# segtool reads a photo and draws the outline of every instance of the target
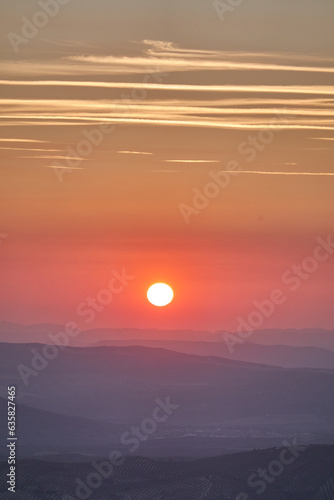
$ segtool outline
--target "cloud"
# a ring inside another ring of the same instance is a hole
[[[132,151],[117,151],[117,153],[121,154],[125,154],[142,155],[151,155],[154,153],[150,152],[146,152]]]
[[[315,140],[330,141],[334,141],[334,137],[312,137],[311,140]]]
[[[72,170],[81,170],[85,168],[83,167],[71,167],[59,165],[39,165],[39,167],[47,168],[58,169],[63,169],[71,171]]]
[[[209,92],[222,93],[256,93],[260,94],[264,93],[283,94],[294,94],[326,96],[334,96],[334,85],[231,85],[208,85],[186,84],[170,84],[142,82],[113,82],[91,81],[69,80],[32,80],[28,81],[22,80],[0,80],[0,86],[55,87],[71,87],[102,88],[129,89],[139,89],[169,91]]]
[[[224,122],[214,122],[206,120],[174,120],[152,119],[118,118],[120,119],[103,119],[103,123],[130,125],[166,126],[208,128],[243,130],[261,130],[268,129],[268,123],[264,122],[252,123]],[[37,120],[29,119],[25,121],[22,117],[15,121],[4,121],[0,126],[8,127],[13,126],[31,126],[80,126],[84,125],[91,126],[101,123],[101,119],[96,118],[84,119],[80,121],[75,117],[67,117],[67,121],[57,120],[53,120],[47,117],[43,120],[40,116]],[[334,125],[310,124],[306,122],[302,124],[290,124],[278,125],[274,128],[277,130],[315,130],[330,131],[334,130]]]
[[[39,156],[19,156],[16,158],[23,159],[35,159],[33,160],[40,159],[45,159],[64,160],[68,160],[69,158],[69,156],[68,155],[64,156],[56,156],[46,155],[43,155]],[[70,160],[88,161],[88,159],[86,158],[70,156]]]
[[[242,170],[238,171],[238,175],[239,174],[270,175],[282,175],[303,176],[334,176],[334,172],[296,172],[290,171],[292,172],[274,171],[249,171]],[[237,172],[233,171],[224,171],[226,172],[235,174]]]
[[[48,76],[55,75],[93,75],[98,76],[102,73],[106,75],[146,74],[152,72],[220,71],[248,71],[271,72],[308,73],[318,74],[325,73],[330,75],[334,73],[333,58],[308,56],[301,54],[261,52],[257,53],[230,51],[190,49],[177,46],[169,41],[145,40],[137,44],[137,55],[102,55],[94,53],[94,46],[71,41],[54,42],[71,48],[79,53],[50,60],[37,59],[33,60],[21,60],[19,66],[15,60],[7,60],[2,62],[2,74],[9,78],[23,75],[27,78],[32,78],[38,75]],[[82,50],[92,52],[83,55]]]
[[[19,151],[28,151],[39,152],[37,151],[44,152],[57,152],[62,151],[64,150],[58,149],[47,149],[29,148],[21,148],[13,147],[15,148],[7,147],[0,147],[0,150]]]
[[[24,142],[41,143],[48,143],[49,141],[38,140],[32,139],[12,138],[0,138],[0,142],[13,142],[17,143],[18,142]]]
[[[165,160],[165,162],[176,163],[220,163],[220,160],[201,160],[181,159],[168,159],[170,160]]]
[[[292,99],[287,99],[283,96],[282,102],[277,96],[278,90],[275,85],[270,90],[274,94],[271,99],[269,92],[267,97],[262,100],[251,95],[241,97],[237,107],[235,99],[223,99],[219,96],[210,100],[181,98],[175,99],[151,99],[148,93],[145,99],[122,100],[80,99],[0,99],[0,106],[1,116],[0,125],[5,126],[16,125],[67,125],[71,126],[101,123],[172,126],[234,129],[247,130],[273,128],[279,130],[297,129],[314,130],[334,130],[334,101],[328,98]],[[124,151],[117,152],[121,154],[152,154],[148,152]],[[224,87],[224,92],[229,91],[229,87]],[[26,150],[19,146],[16,150]],[[175,161],[181,159],[169,159]]]
[[[334,59],[294,54],[235,52],[191,49],[177,46],[170,41],[158,40],[145,40],[137,45],[137,55],[74,55],[61,59],[26,61],[19,64],[12,62],[12,70],[8,66],[4,73],[12,71],[16,78],[0,79],[0,86],[6,90],[10,97],[0,100],[0,126],[80,126],[107,123],[144,126],[144,125],[211,128],[238,130],[256,130],[269,128],[272,119],[284,112],[285,121],[274,125],[277,130],[315,130],[334,131],[334,86],[331,79],[328,85],[299,84],[289,84],[298,81],[292,73],[304,71],[317,74],[326,72],[331,77]],[[233,83],[234,80],[244,82],[244,77],[234,77],[230,84],[216,84],[204,85],[203,81],[216,82],[206,76],[212,70],[234,70],[253,73],[258,71],[261,82],[265,81],[262,77],[265,71],[284,71],[288,77],[283,80],[271,79],[272,84],[255,84]],[[152,74],[160,71],[182,71],[179,84],[174,74],[173,83],[169,83],[161,76]],[[202,76],[193,83],[188,81],[184,73],[193,69]],[[147,76],[140,81],[127,81],[127,74],[138,72]],[[113,73],[122,74],[122,81],[108,81]],[[142,151],[122,151],[118,154],[150,154]],[[16,99],[16,94],[23,95],[29,89],[27,98]],[[73,99],[74,88],[81,99]],[[288,85],[276,84],[277,81],[289,81]],[[321,82],[327,81],[324,73]],[[184,163],[194,161],[183,159]],[[54,98],[56,88],[58,98]],[[81,74],[84,78],[77,80]]]
[[[125,72],[133,73],[146,71],[148,65],[157,65],[161,71],[181,71],[204,70],[221,71],[240,70],[279,71],[325,73],[334,73],[333,64],[319,66],[320,59],[308,58],[304,56],[301,60],[296,54],[293,59],[290,54],[288,60],[294,60],[296,64],[287,64],[282,62],[285,58],[285,54],[269,53],[259,53],[231,52],[212,50],[198,50],[179,47],[169,41],[144,40],[142,44],[144,48],[143,55],[130,57],[126,56],[100,55],[79,55],[69,56],[68,60],[86,65],[88,63],[100,66],[108,66],[107,71],[119,72],[120,68]],[[322,62],[333,63],[334,59],[330,59]],[[310,65],[317,61],[318,66]],[[300,64],[302,59],[305,65]]]
[[[92,65],[99,67],[107,74],[146,73],[149,65],[155,66],[159,72],[198,71],[202,70],[209,71],[271,71],[323,73],[334,74],[334,68],[325,66],[305,66],[267,63],[254,62],[232,61],[222,60],[224,61],[202,59],[172,58],[174,59],[131,57],[99,56],[80,56],[70,56],[68,60],[76,63],[80,63],[84,66],[85,70],[84,74],[88,73],[86,68],[90,66],[90,71],[92,71]],[[76,68],[76,73],[80,68],[80,66]]]

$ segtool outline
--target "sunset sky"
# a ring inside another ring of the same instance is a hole
[[[319,239],[334,238],[334,75],[333,32],[334,4],[332,0],[246,0],[220,17],[211,0],[72,0],[59,6],[43,27],[29,29],[25,19],[43,22],[41,2],[4,0],[1,11],[1,76],[0,85],[1,133],[0,288],[1,320],[23,323],[60,323],[78,319],[77,305],[106,288],[114,270],[134,277],[89,326],[211,329],[235,330],[238,317],[246,317],[254,308],[253,302],[266,300],[274,289],[283,289],[287,299],[264,324],[264,328],[313,327],[333,328],[334,254],[322,261],[294,292],[281,280],[284,274],[313,255]],[[146,301],[147,287],[156,282],[169,283],[174,290],[174,301],[164,308],[156,308]],[[224,187],[207,187],[226,170],[230,182]],[[197,194],[206,191],[215,195],[205,199]]]

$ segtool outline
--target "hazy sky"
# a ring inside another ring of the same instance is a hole
[[[60,5],[54,1],[5,0],[1,8],[1,70],[0,91],[1,124],[0,298],[1,308],[0,319],[25,323],[78,320],[77,306],[106,287],[114,271],[125,271],[134,278],[96,317],[92,326],[216,329],[235,329],[238,317],[246,317],[255,309],[254,301],[262,302],[278,287],[287,297],[263,323],[263,327],[334,327],[332,310],[334,255],[315,263],[310,260],[321,239],[333,234],[334,154],[334,73],[333,34],[334,4],[331,0],[244,0],[235,8],[224,2],[189,0],[71,0]],[[147,304],[146,289],[156,281],[165,281],[174,287],[175,301],[163,310]],[[300,285],[292,291],[291,269],[302,264],[312,271],[300,276]]]

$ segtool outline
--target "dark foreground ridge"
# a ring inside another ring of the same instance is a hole
[[[32,500],[214,500],[334,500],[334,446],[291,447],[279,448],[264,450],[189,461],[159,460],[137,457],[126,457],[122,464],[112,467],[109,461],[99,460],[94,463],[63,463],[46,461],[26,460],[17,463],[17,485],[15,494],[8,492],[6,486],[7,463],[0,463],[1,484],[0,499]]]

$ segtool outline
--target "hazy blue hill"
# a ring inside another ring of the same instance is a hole
[[[334,331],[317,328],[311,329],[268,329],[255,331],[251,338],[253,342],[262,344],[275,345],[306,346],[314,346],[334,350]]]
[[[139,345],[149,347],[164,348],[178,352],[197,355],[210,356],[215,356],[242,361],[263,364],[293,368],[313,368],[334,369],[334,352],[328,349],[304,346],[300,347],[293,346],[256,344],[252,342],[246,342],[236,346],[233,353],[230,352],[225,342],[205,342],[174,340],[155,340],[134,339],[130,340],[108,340],[96,342],[93,346],[122,346]]]
[[[89,345],[95,341],[106,339],[113,340],[117,340],[137,338],[145,338],[150,339],[154,338],[171,339],[177,339],[181,338],[190,341],[217,341],[214,333],[207,331],[181,330],[164,330],[128,328],[107,328],[85,329],[83,328],[78,336],[71,339],[72,345],[82,346]],[[0,342],[19,343],[39,342],[40,343],[50,342],[48,335],[50,333],[64,332],[64,326],[55,324],[39,324],[23,325],[10,322],[0,321]]]
[[[19,443],[19,457],[48,456],[67,453],[75,449],[76,453],[86,454],[93,450],[105,449],[106,441],[117,443],[121,434],[124,430],[124,426],[117,422],[109,423],[77,416],[73,417],[57,413],[34,408],[17,403],[16,406],[16,415]],[[7,415],[7,400],[0,398],[0,415]],[[2,424],[0,427],[1,442],[5,442],[7,435],[7,426]],[[0,459],[6,456],[7,450],[1,448],[0,455]]]
[[[3,390],[9,384],[18,383],[18,396],[23,404],[51,411],[92,418],[126,420],[133,414],[145,417],[157,397],[163,398],[168,396],[182,407],[174,414],[175,421],[203,423],[215,423],[226,419],[277,414],[285,415],[302,414],[314,415],[321,419],[331,419],[334,402],[333,384],[334,370],[302,369],[285,369],[213,357],[197,356],[160,349],[135,346],[123,347],[67,348],[61,351],[55,359],[49,361],[45,369],[35,377],[30,376],[28,388],[23,383],[18,372],[18,364],[30,366],[33,347],[42,353],[42,345],[1,344],[0,360],[2,369],[1,382]]]
[[[103,328],[87,329],[83,328],[80,334],[71,340],[71,346],[88,346],[103,341],[148,340],[157,339],[165,341],[208,342],[225,344],[223,340],[225,332],[221,331],[214,332],[208,331],[140,329],[136,328]],[[255,331],[248,340],[257,344],[274,345],[284,345],[297,347],[308,346],[317,347],[334,351],[334,332],[318,328],[308,329],[288,329],[271,329]],[[50,342],[48,333],[64,332],[64,325],[46,324],[24,325],[0,321],[0,342],[19,343],[27,343],[34,342],[43,343]]]
[[[160,456],[169,455],[186,456],[198,456],[203,449],[203,455],[220,453],[227,448],[234,449],[248,449],[253,446],[267,447],[269,443],[279,443],[298,434],[309,443],[316,442],[331,443],[334,435],[333,415],[334,409],[334,370],[306,369],[287,369],[214,357],[196,356],[162,349],[137,346],[127,347],[101,347],[87,348],[69,347],[59,352],[55,359],[49,360],[44,370],[29,378],[29,384],[25,386],[18,372],[18,365],[31,366],[34,349],[41,353],[44,345],[34,344],[2,344],[0,351],[1,376],[0,381],[1,396],[5,396],[8,385],[17,385],[17,402],[25,406],[67,416],[78,417],[110,424],[110,433],[103,426],[97,433],[95,443],[84,437],[87,453],[99,453],[98,444],[107,436],[106,446],[113,445],[116,429],[119,442],[120,431],[116,424],[122,424],[124,431],[150,417],[156,405],[157,398],[164,402],[168,399],[178,407],[147,441],[142,444],[142,453],[157,456],[157,450],[160,445]],[[83,421],[78,427],[77,440],[67,441],[73,445],[67,452],[81,452],[80,436],[86,433]],[[38,430],[38,426],[30,426],[31,439]],[[55,434],[55,446],[60,445]],[[43,423],[48,420],[41,416]]]
[[[24,325],[16,323],[10,322],[0,321],[0,342],[19,343],[30,343],[34,342],[41,343],[45,343],[50,342],[48,335],[48,333],[56,333],[63,330],[65,328],[61,325],[53,324],[40,324]]]

